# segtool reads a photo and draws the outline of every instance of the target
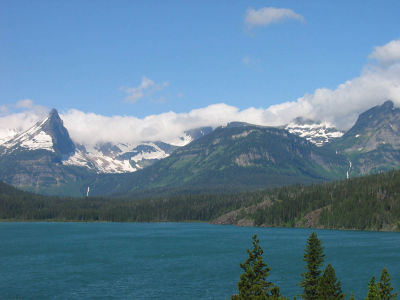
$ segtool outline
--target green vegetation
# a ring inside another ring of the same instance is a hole
[[[375,281],[375,277],[373,276],[368,284],[368,293],[366,298],[364,299],[368,300],[372,299],[377,300],[393,300],[397,299],[397,293],[393,293],[393,288],[391,284],[390,276],[386,268],[384,268],[381,274],[380,281],[376,283]]]
[[[273,299],[284,299],[280,295],[280,288],[273,285],[273,283],[266,280],[271,270],[264,262],[262,257],[263,251],[259,244],[259,240],[257,239],[257,235],[253,235],[253,250],[246,249],[249,256],[244,263],[239,266],[245,271],[241,274],[238,286],[239,294],[231,297],[232,300]]]
[[[48,197],[24,192],[0,182],[0,220],[45,220],[68,221],[99,221],[122,222],[142,222],[165,221],[208,221],[230,210],[240,208],[248,199],[243,195],[237,195],[234,197],[229,197],[225,195],[211,197],[207,195],[180,195],[168,198],[140,199],[75,198]]]
[[[300,284],[303,288],[303,293],[300,297],[307,300],[340,300],[345,299],[340,283],[336,277],[335,271],[331,264],[328,264],[321,276],[321,268],[325,257],[323,252],[322,243],[318,238],[316,233],[312,233],[308,239],[305,250],[304,259],[306,263],[306,272],[302,274],[303,279]],[[246,249],[249,256],[245,262],[239,266],[245,271],[240,275],[238,286],[239,294],[231,296],[231,300],[264,300],[269,299],[273,300],[284,299],[288,299],[281,295],[279,287],[266,280],[271,270],[263,260],[263,249],[260,247],[258,238],[255,234],[253,237],[253,250]],[[379,283],[375,283],[375,277],[372,277],[368,284],[368,288],[366,300],[391,300],[397,298],[397,293],[394,293],[391,285],[390,276],[386,268],[383,268]],[[356,299],[352,292],[348,300]]]
[[[335,182],[309,186],[295,186],[278,188],[265,193],[264,205],[248,206],[238,218],[233,223],[238,222],[240,218],[251,220],[256,226],[305,227],[313,227],[339,229],[380,230],[396,231],[400,229],[400,171],[390,171],[388,172]]]
[[[324,261],[323,249],[320,241],[315,233],[312,233],[307,242],[304,256],[304,260],[306,263],[306,272],[302,274],[303,278],[300,285],[304,290],[302,296],[304,299],[311,300],[318,299],[318,295],[317,292],[320,282],[319,283],[321,271],[320,269]],[[328,283],[329,279],[325,277],[322,283]]]
[[[212,190],[205,191],[199,190],[170,190],[163,196],[163,190],[155,191],[153,196],[143,194],[133,198],[104,198],[100,197],[76,198],[47,197],[20,191],[5,184],[0,184],[0,220],[42,220],[143,222],[164,221],[212,221],[217,224],[241,224],[261,226],[298,227],[315,227],[337,229],[381,230],[396,231],[400,229],[400,171],[389,171],[389,172],[341,181],[308,186],[297,185],[254,192],[225,194]]]

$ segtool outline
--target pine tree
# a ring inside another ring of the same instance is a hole
[[[364,299],[367,300],[381,300],[381,298],[378,289],[378,285],[375,281],[375,277],[373,276],[369,282],[368,285],[368,293],[366,298]]]
[[[345,297],[343,293],[342,293],[340,281],[337,280],[334,268],[329,263],[328,265],[324,271],[324,272],[319,281],[317,289],[317,298],[323,300],[329,299],[336,300],[344,299]]]
[[[280,295],[279,287],[274,286],[272,282],[269,282],[265,279],[268,277],[271,270],[264,262],[262,257],[263,251],[259,244],[259,241],[256,234],[253,237],[253,248],[251,251],[247,248],[248,257],[246,261],[240,265],[244,272],[241,275],[238,283],[239,295],[235,295],[230,298],[233,300],[253,300],[276,299],[284,299]]]
[[[389,300],[396,299],[397,297],[397,293],[392,293],[393,289],[391,285],[391,281],[390,276],[386,268],[384,268],[381,274],[380,281],[377,285],[379,294],[382,300]]]
[[[302,298],[308,300],[312,300],[317,299],[317,289],[321,271],[320,269],[323,263],[324,259],[323,249],[321,241],[318,239],[317,235],[314,231],[308,239],[303,260],[307,263],[306,267],[307,271],[301,275],[303,278],[300,284],[301,287],[303,287],[303,291]]]
[[[349,300],[355,300],[355,296],[354,296],[353,292],[351,292]]]

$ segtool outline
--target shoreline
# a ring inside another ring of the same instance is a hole
[[[376,232],[400,233],[400,230],[384,230],[368,229],[346,228],[334,228],[312,227],[301,227],[267,226],[242,225],[232,224],[217,224],[210,221],[193,220],[175,221],[162,220],[158,221],[147,221],[143,222],[135,221],[117,221],[95,220],[71,220],[49,219],[42,220],[30,219],[0,219],[0,223],[130,223],[134,224],[157,223],[189,223],[187,224],[193,223],[206,224],[220,226],[230,226],[251,228],[251,227],[260,229],[264,228],[273,229],[271,228],[284,229],[302,229],[321,230],[344,231]]]

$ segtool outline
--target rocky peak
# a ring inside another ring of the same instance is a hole
[[[51,136],[53,143],[53,147],[56,153],[58,153],[64,156],[68,156],[75,151],[75,146],[71,139],[67,130],[64,126],[62,121],[56,109],[53,108],[50,112],[47,118],[41,125],[41,129],[46,133]]]
[[[389,100],[380,105],[376,106],[360,114],[355,124],[343,137],[339,144],[339,148],[348,152],[356,151],[359,152],[368,152],[376,149],[381,145],[388,145],[395,149],[400,149],[400,109],[394,107],[394,103]]]

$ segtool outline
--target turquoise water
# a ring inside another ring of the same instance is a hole
[[[312,230],[304,229],[285,229],[245,228],[193,223],[22,223],[0,223],[0,298],[45,299],[77,299],[100,298],[137,299],[228,299],[235,291],[241,270],[238,264],[246,259],[246,248],[251,247],[251,235],[258,233],[264,252],[264,259],[272,269],[269,279],[279,285],[283,294],[291,297],[299,293],[300,289],[296,286],[304,269],[302,257],[306,240]],[[365,296],[367,283],[372,275],[379,277],[381,269],[386,265],[392,277],[392,282],[398,292],[400,285],[400,233],[316,230],[325,247],[326,261],[333,265],[347,295],[352,290],[359,299]]]

